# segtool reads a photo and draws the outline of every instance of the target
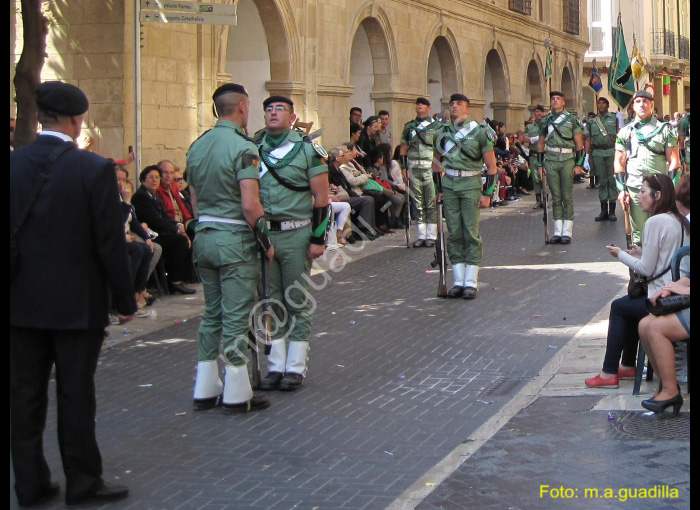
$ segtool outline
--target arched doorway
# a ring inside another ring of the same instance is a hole
[[[487,52],[484,75],[484,117],[494,120],[506,122],[506,110],[502,108],[494,108],[494,104],[505,104],[508,100],[508,85],[503,61],[500,54],[495,48]]]
[[[527,70],[527,78],[526,101],[528,105],[536,105],[545,103],[544,96],[542,76],[537,61],[533,59],[529,63]],[[528,120],[532,113],[529,108],[524,111],[524,120]]]
[[[284,82],[292,80],[292,71],[290,51],[291,47],[279,7],[274,0],[239,0],[237,9],[238,23],[228,30],[225,71],[231,75],[232,82],[244,84],[249,93],[251,104],[248,131],[253,133],[264,126],[264,120],[262,112],[262,102],[271,94],[265,85],[267,81]]]
[[[363,111],[363,119],[376,114],[372,92],[390,90],[391,76],[391,61],[389,49],[381,23],[375,18],[368,17],[363,20],[356,30],[351,47],[349,84],[355,89],[349,99],[350,107],[360,107]]]
[[[429,56],[427,70],[427,92],[431,101],[433,113],[439,113],[442,108],[442,98],[449,98],[450,95],[459,91],[457,64],[455,60],[454,54],[447,38],[443,36],[438,36],[432,44]]]
[[[561,92],[563,92],[566,98],[566,109],[569,111],[576,112],[577,108],[576,97],[574,85],[574,81],[569,66],[565,66],[562,72],[561,88]]]

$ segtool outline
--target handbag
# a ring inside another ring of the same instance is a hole
[[[29,212],[36,201],[41,190],[48,177],[49,169],[59,157],[68,150],[76,147],[74,143],[70,142],[65,142],[53,150],[50,154],[46,163],[38,175],[39,181],[38,185],[35,187],[33,195],[21,211],[16,225],[11,225],[10,236],[10,281],[12,282],[18,273],[20,268],[20,252],[18,240],[18,234],[21,227],[24,223]]]
[[[690,296],[678,295],[672,295],[665,298],[657,298],[655,306],[648,298],[646,302],[646,307],[650,314],[657,316],[670,315],[685,309],[690,308]]]
[[[375,191],[381,193],[382,193],[384,188],[377,182],[372,179],[368,179],[368,181],[364,184],[362,186],[363,191]]]
[[[655,276],[649,277],[649,278],[629,269],[630,279],[628,285],[628,296],[631,298],[638,298],[648,294],[648,284],[653,281],[659,278],[671,270],[670,264],[666,269]],[[684,230],[681,226],[682,230],[681,246],[683,246],[684,240]]]

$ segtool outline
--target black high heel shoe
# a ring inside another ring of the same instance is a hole
[[[667,407],[673,406],[673,416],[677,416],[683,404],[683,399],[680,392],[673,398],[667,400],[659,401],[652,399],[648,399],[641,402],[642,407],[646,409],[655,413],[663,413]]]

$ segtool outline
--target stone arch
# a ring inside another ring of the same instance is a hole
[[[563,92],[566,98],[567,110],[576,110],[577,98],[574,74],[570,63],[566,62],[563,67],[561,74],[561,92]]]
[[[525,100],[529,107],[525,112],[526,120],[531,115],[531,108],[534,108],[534,105],[547,103],[546,96],[546,89],[542,63],[534,53],[528,64],[526,72],[526,95]]]
[[[506,108],[510,99],[510,83],[507,62],[502,46],[495,42],[493,46],[486,54],[483,68],[484,111],[484,116],[495,120],[506,121]]]
[[[439,21],[433,28],[428,38],[425,50],[426,60],[426,74],[425,81],[429,95],[434,102],[434,109],[438,109],[438,104],[435,100],[440,101],[441,106],[445,107],[451,94],[463,91],[463,76],[459,50],[456,39],[452,31]],[[436,86],[431,87],[431,80],[440,81]]]

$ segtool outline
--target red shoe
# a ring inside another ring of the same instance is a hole
[[[609,378],[603,378],[599,375],[585,380],[586,386],[590,388],[595,388],[614,389],[619,388],[619,379],[618,375],[614,375]]]
[[[620,379],[634,379],[636,375],[636,368],[632,368],[626,369],[622,368],[622,366],[619,366],[617,375],[619,380]]]

